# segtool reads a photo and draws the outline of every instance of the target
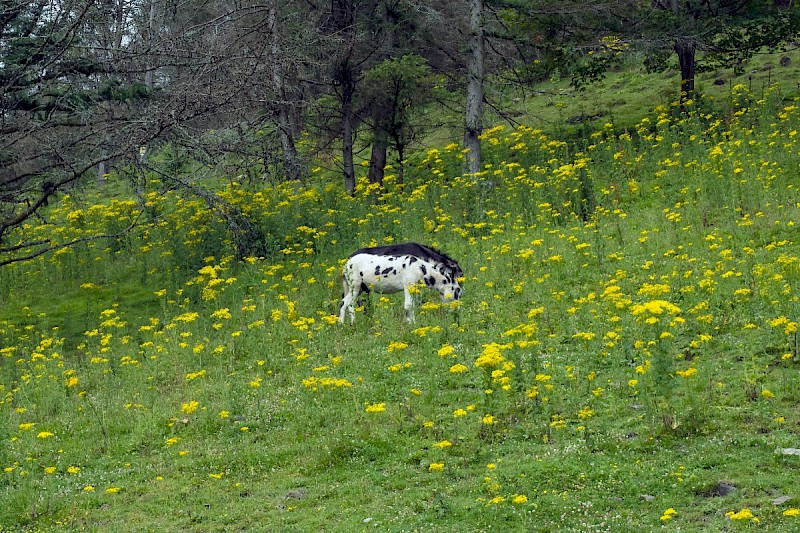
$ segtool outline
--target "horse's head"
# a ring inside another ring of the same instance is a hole
[[[447,273],[438,291],[442,294],[444,302],[449,302],[460,299],[462,290],[458,280],[463,276],[463,272],[457,263],[451,259],[445,264]]]

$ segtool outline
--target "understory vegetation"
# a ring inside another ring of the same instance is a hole
[[[0,270],[0,480],[0,530],[413,530],[638,531],[662,528],[686,531],[799,528],[800,362],[798,355],[800,106],[776,85],[758,93],[736,84],[725,115],[662,105],[629,129],[607,122],[577,145],[529,127],[498,126],[483,132],[485,172],[463,176],[463,151],[454,143],[427,150],[410,158],[401,184],[390,167],[382,188],[360,180],[353,198],[321,169],[311,181],[264,188],[233,176],[219,177],[216,195],[262,226],[265,256],[234,260],[227,222],[202,201],[172,190],[153,175],[138,192],[119,181],[88,195],[64,196],[25,231],[44,235],[58,227],[63,239],[138,227],[115,240],[93,240]],[[462,301],[443,305],[432,291],[420,290],[416,324],[404,323],[401,296],[372,295],[351,326],[337,323],[343,260],[356,248],[409,240],[432,244],[458,260],[465,274]]]

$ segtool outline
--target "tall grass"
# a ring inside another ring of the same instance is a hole
[[[666,524],[689,530],[759,525],[775,531],[797,526],[796,457],[778,451],[796,446],[796,428],[800,425],[797,337],[798,108],[775,87],[759,100],[737,85],[726,118],[660,107],[627,132],[607,124],[578,147],[529,128],[493,128],[485,133],[486,167],[478,176],[462,176],[463,154],[455,144],[418,154],[403,186],[389,176],[380,190],[360,181],[355,199],[343,195],[323,175],[307,185],[287,184],[259,191],[230,181],[216,193],[262,224],[272,255],[235,263],[224,227],[200,202],[154,184],[145,197],[148,225],[114,243],[96,241],[0,272],[5,304],[0,325],[0,476],[0,523],[10,530],[27,527],[197,530],[354,528],[456,530],[496,527],[562,531],[654,529]],[[376,295],[351,327],[337,324],[342,261],[357,247],[414,239],[440,247],[458,259],[465,273],[465,295],[455,308],[422,293],[417,324],[405,325],[398,298]],[[26,231],[45,234],[57,226],[68,237],[127,226],[137,214],[136,201],[103,201],[102,190],[90,205],[66,197],[47,216],[61,225],[29,226]],[[711,498],[720,480],[737,487],[731,495]]]

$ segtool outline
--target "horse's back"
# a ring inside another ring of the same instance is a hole
[[[356,251],[349,257],[352,257],[361,254],[365,254],[381,256],[399,256],[408,255],[428,260],[437,261],[441,259],[445,255],[432,248],[413,242],[402,243],[375,247],[363,248]]]

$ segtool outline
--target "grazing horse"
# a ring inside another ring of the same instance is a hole
[[[463,273],[457,262],[443,253],[432,248],[415,243],[404,243],[386,246],[359,249],[350,256],[345,264],[343,272],[343,285],[344,293],[340,309],[339,323],[344,323],[346,312],[350,315],[351,323],[355,320],[354,303],[362,292],[396,293],[403,290],[405,294],[405,315],[408,322],[414,322],[413,300],[410,288],[421,282],[428,287],[440,291],[444,302],[460,299],[461,291],[458,279]]]

